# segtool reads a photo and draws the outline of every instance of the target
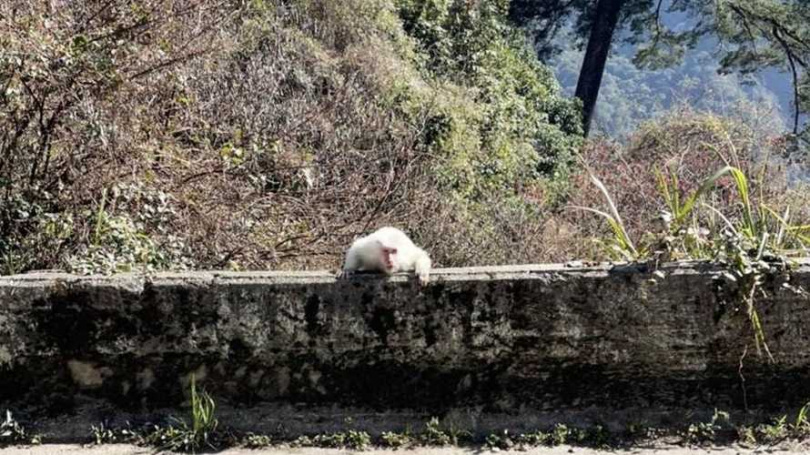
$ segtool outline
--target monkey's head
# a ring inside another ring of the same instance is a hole
[[[394,260],[393,255],[397,254],[397,249],[392,247],[387,247],[381,242],[377,241],[380,251],[380,261],[386,273],[393,273],[394,269]]]

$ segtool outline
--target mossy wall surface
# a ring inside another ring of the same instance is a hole
[[[771,277],[764,287],[769,296],[756,299],[774,362],[756,354],[750,322],[728,286],[719,286],[717,269],[702,264],[674,264],[661,267],[666,277],[657,279],[646,267],[624,266],[567,267],[554,265],[436,270],[428,287],[420,288],[412,278],[363,276],[337,281],[330,272],[200,273],[82,277],[59,274],[35,274],[0,277],[0,407],[33,408],[52,414],[70,413],[90,401],[124,411],[139,412],[181,405],[191,374],[220,401],[236,407],[275,404],[358,407],[376,410],[446,410],[465,406],[485,411],[582,409],[587,408],[685,407],[762,408],[801,405],[810,395],[810,298],[783,288],[784,277]],[[789,280],[810,290],[810,263],[801,262]]]

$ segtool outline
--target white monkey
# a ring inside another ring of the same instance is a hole
[[[347,253],[341,276],[346,276],[355,271],[373,271],[382,272],[388,275],[401,271],[414,271],[421,285],[428,284],[431,267],[431,260],[426,252],[414,244],[405,233],[398,229],[391,227],[384,227],[367,236],[362,237],[354,241]]]

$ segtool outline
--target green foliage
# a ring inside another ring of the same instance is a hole
[[[584,428],[573,427],[568,430],[568,443],[578,445],[583,445],[587,441],[588,437],[588,433]]]
[[[156,51],[167,24],[151,7],[160,8],[147,2],[116,2],[106,5],[104,15],[86,14],[81,9],[94,7],[88,4],[70,4],[56,12],[39,3],[4,3],[0,8],[0,28],[6,31],[0,41],[3,51],[0,55],[0,138],[0,230],[0,273],[13,273],[32,268],[58,267],[76,244],[86,240],[83,221],[71,205],[87,195],[81,193],[96,184],[101,173],[97,173],[99,160],[121,165],[122,154],[115,155],[117,141],[130,135],[115,122],[116,115],[127,111],[125,103],[110,102],[128,83],[130,88],[137,85],[136,81],[160,67],[165,68],[182,59],[166,48]]]
[[[718,411],[716,408],[710,422],[702,422],[691,424],[686,431],[685,436],[688,442],[695,444],[700,443],[704,443],[714,441],[718,432],[728,428],[730,424],[730,417],[728,413],[723,411]]]
[[[29,441],[29,437],[24,427],[12,417],[10,410],[6,410],[4,421],[0,422],[0,446],[14,444],[25,443]]]
[[[788,422],[788,415],[772,418],[770,421],[753,426],[742,426],[737,428],[738,439],[743,443],[750,446],[758,444],[766,444],[775,445],[790,438],[798,440],[806,440],[810,435],[810,424],[808,421],[808,413],[810,409],[810,403],[803,406],[799,409],[795,418],[792,422]]]
[[[810,432],[810,401],[803,406],[799,410],[793,425],[793,428],[799,431]]]
[[[103,190],[101,199],[94,211],[87,210],[83,212],[83,217],[92,221],[92,233],[89,244],[67,260],[67,265],[70,271],[85,274],[101,273],[106,274],[139,270],[149,271],[171,269],[182,269],[187,267],[186,247],[181,240],[167,229],[176,215],[172,198],[163,191],[148,189],[141,183],[129,185],[116,185],[108,202],[108,192]]]
[[[91,425],[91,432],[93,439],[94,445],[99,445],[113,443],[117,442],[117,436],[115,432],[111,429],[104,425],[104,423],[98,425]]]
[[[743,425],[737,428],[737,438],[740,444],[744,446],[750,447],[755,445],[758,443],[754,429],[748,426]]]
[[[785,257],[798,248],[803,250],[805,242],[802,227],[789,224],[787,211],[783,218],[763,203],[755,205],[752,201],[748,179],[741,169],[731,166],[725,166],[703,181],[695,191],[685,197],[680,196],[677,176],[673,172],[669,178],[656,171],[659,192],[669,210],[663,213],[664,229],[657,233],[647,233],[647,244],[637,249],[627,234],[617,209],[605,187],[597,178],[591,175],[594,182],[607,201],[611,213],[595,209],[578,207],[598,214],[608,221],[614,235],[606,241],[610,251],[629,261],[645,259],[668,260],[672,258],[709,259],[724,267],[725,271],[717,277],[718,286],[724,289],[730,304],[735,308],[743,307],[749,319],[757,352],[764,350],[769,359],[773,360],[767,345],[755,299],[758,294],[765,294],[762,285],[767,277],[786,274],[789,268]],[[731,219],[709,204],[697,203],[715,189],[721,179],[731,177],[739,199],[739,215]],[[699,207],[706,209],[703,215],[718,219],[722,222],[709,224],[705,235],[701,233]],[[796,292],[804,292],[786,282],[784,286]],[[664,278],[658,271],[658,278]]]
[[[596,447],[606,447],[610,440],[610,434],[605,427],[598,425],[588,428],[570,427],[561,423],[556,423],[548,432],[540,431],[515,435],[511,435],[508,430],[489,434],[485,440],[485,446],[491,449],[508,450],[517,448],[522,449],[544,445],[555,446],[566,444],[577,445],[588,445]]]
[[[726,174],[731,173],[744,179],[742,172],[738,169],[728,166],[719,170],[713,175],[702,182],[699,188],[688,196],[685,200],[681,201],[680,196],[680,185],[678,181],[677,173],[671,170],[669,179],[656,169],[655,172],[659,186],[659,190],[669,211],[666,214],[667,221],[669,228],[677,231],[686,225],[698,200],[713,190],[718,180]],[[747,212],[750,216],[750,203],[748,200],[747,186],[743,194],[742,192]]]
[[[610,212],[607,212],[587,207],[572,206],[572,208],[588,211],[597,214],[607,221],[613,234],[607,246],[610,253],[614,253],[626,260],[631,261],[639,259],[642,255],[635,247],[626,230],[623,222],[614,202],[604,184],[594,175],[588,170],[591,180],[605,198]],[[642,249],[642,253],[647,252]]]
[[[786,416],[782,416],[771,421],[773,422],[758,425],[755,430],[755,434],[757,435],[757,440],[760,441],[771,444],[776,443],[786,438],[789,433],[789,427]]]
[[[411,433],[407,431],[402,433],[392,432],[382,432],[380,436],[380,441],[382,446],[393,448],[402,448],[411,446],[415,443],[414,438],[409,434]]]
[[[248,448],[255,449],[265,448],[271,445],[272,441],[271,437],[267,435],[248,433],[245,437],[243,442],[244,446]]]
[[[810,57],[810,10],[804,2],[785,2],[777,0],[725,0],[721,1],[687,0],[661,3],[642,0],[628,0],[623,3],[619,25],[627,33],[615,33],[635,48],[634,63],[637,67],[652,70],[672,67],[682,61],[687,50],[694,49],[703,38],[712,37],[721,43],[719,70],[724,73],[733,72],[745,74],[770,68],[787,71],[792,79],[794,90],[793,103],[795,111],[791,123],[793,133],[804,137],[797,144],[807,141],[808,124],[801,119],[801,114],[807,112],[808,64]],[[551,39],[571,15],[577,16],[576,33],[578,39],[587,38],[596,18],[594,3],[580,0],[536,2],[528,0],[515,0],[510,16],[519,23],[536,29],[535,38]],[[662,17],[669,14],[680,17],[678,26],[670,28]],[[532,3],[543,4],[536,7]]]
[[[433,446],[439,446],[454,445],[458,443],[457,439],[443,429],[438,418],[433,417],[425,424],[425,428],[419,435],[419,440],[422,445]]]
[[[168,450],[194,453],[204,448],[215,448],[215,434],[218,424],[215,414],[216,405],[212,397],[204,390],[198,392],[194,375],[192,373],[190,381],[191,417],[191,426],[183,419],[176,419],[177,425],[162,427],[155,426],[152,431],[145,433],[141,438],[141,444],[152,446],[164,451]]]
[[[328,434],[320,434],[310,438],[308,445],[312,445],[320,447],[331,448],[346,448],[354,450],[364,450],[371,445],[371,437],[367,432],[363,431],[350,430],[346,432],[340,432]]]
[[[77,213],[56,212],[56,197],[44,193],[30,199],[18,194],[0,209],[0,217],[15,228],[6,237],[0,237],[0,274],[12,274],[34,267],[57,266],[81,274],[127,272],[138,270],[182,269],[188,266],[186,247],[182,240],[169,229],[176,214],[174,201],[165,192],[148,188],[140,183],[130,185],[116,184],[110,197],[105,189],[95,209],[85,209]],[[89,230],[88,244],[76,246],[72,244],[83,225]]]
[[[190,385],[191,398],[192,424],[191,429],[193,436],[194,446],[201,447],[206,444],[210,444],[210,439],[217,427],[218,422],[215,416],[216,405],[212,397],[205,391],[197,392],[195,376],[192,374]]]
[[[485,439],[485,446],[490,449],[509,450],[515,445],[515,442],[507,430],[503,430],[502,432],[498,433],[492,433],[488,435]]]
[[[103,422],[97,425],[92,425],[90,430],[94,445],[97,445],[119,443],[131,443],[138,442],[141,436],[135,431],[129,428],[113,428]]]
[[[554,446],[559,445],[565,444],[568,438],[569,434],[569,428],[565,424],[559,423],[553,427],[550,433],[548,441],[550,445]]]
[[[439,168],[440,181],[463,197],[479,201],[483,195],[500,192],[509,192],[518,182],[528,182],[543,176],[554,182],[564,182],[572,162],[573,151],[579,146],[582,132],[577,104],[560,96],[559,87],[550,71],[541,65],[527,47],[523,36],[506,24],[506,2],[499,0],[487,0],[473,4],[462,1],[404,0],[398,2],[404,28],[428,57],[424,71],[429,78],[439,81],[441,90],[451,96],[430,97],[439,102],[426,129],[426,145],[444,158]]]
[[[6,235],[0,235],[0,275],[17,273],[31,268],[42,267],[56,262],[75,230],[74,217],[70,214],[58,213],[55,209],[55,197],[49,192],[39,192],[35,194],[15,194],[7,198],[4,204],[0,204],[0,226],[6,226]]]
[[[366,431],[362,431],[351,430],[347,432],[346,439],[346,446],[351,449],[356,450],[363,450],[370,446],[371,442],[371,437]]]
[[[441,75],[453,78],[461,78],[472,75],[488,65],[487,59],[493,58],[494,42],[503,41],[505,34],[511,31],[503,19],[508,0],[485,0],[475,7],[466,2],[435,0],[397,0],[405,31],[414,37],[427,54],[429,65],[433,70]]]
[[[533,447],[542,445],[550,443],[551,434],[541,431],[535,431],[535,432],[520,434],[515,439],[517,444],[525,446]]]

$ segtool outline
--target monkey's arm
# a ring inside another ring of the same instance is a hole
[[[421,285],[426,285],[429,281],[430,274],[432,266],[431,260],[427,253],[424,250],[418,249],[417,255],[414,268],[415,269],[415,273],[418,278]]]
[[[352,247],[347,251],[345,260],[342,269],[338,273],[336,277],[338,279],[344,279],[349,277],[360,268],[361,265],[360,256],[357,250],[358,249],[356,245],[352,245]]]

